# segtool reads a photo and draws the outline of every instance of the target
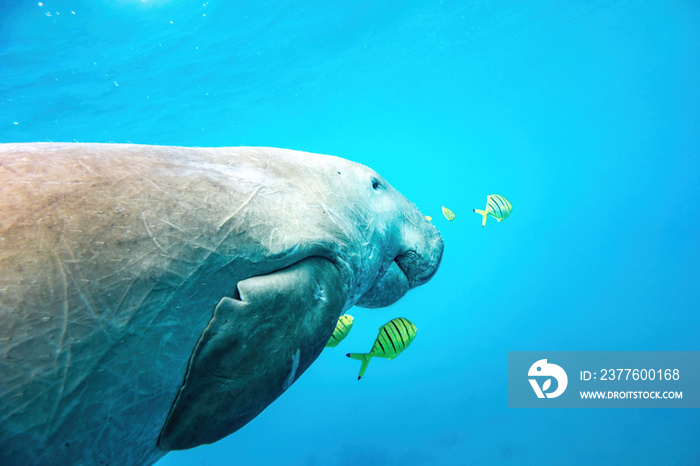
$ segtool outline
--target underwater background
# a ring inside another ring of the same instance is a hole
[[[157,465],[289,465],[652,464],[700,464],[700,411],[692,409],[509,409],[507,399],[508,350],[700,350],[700,4],[695,1],[259,1],[17,0],[0,2],[0,142],[109,142],[196,146],[274,146],[336,155],[371,166],[434,221],[446,241],[442,265],[433,280],[386,309],[351,309],[355,326],[339,347],[326,349],[309,370],[282,396],[242,430],[213,445],[168,454]],[[394,360],[374,359],[361,381],[356,380],[360,362],[346,358],[344,353],[369,351],[381,325],[396,317],[408,317],[419,329],[411,347]],[[474,208],[484,209],[488,194],[501,194],[513,202],[513,215],[500,223],[491,218],[483,229]],[[444,204],[457,216],[451,223],[440,213]]]

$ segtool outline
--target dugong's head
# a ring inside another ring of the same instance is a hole
[[[397,301],[410,289],[426,283],[437,272],[445,245],[439,232],[414,205],[404,197],[374,170],[366,166],[336,157],[288,151],[280,160],[287,159],[278,166],[284,167],[285,177],[275,177],[273,172],[266,180],[283,179],[289,181],[293,172],[298,206],[303,206],[303,214],[295,206],[295,214],[303,216],[304,234],[299,235],[303,242],[325,243],[326,252],[321,253],[341,268],[348,278],[349,287],[347,308],[353,305],[369,308],[385,307]],[[285,205],[288,210],[293,199],[285,188],[279,187],[279,191],[290,203]],[[317,225],[320,231],[309,231],[309,225]],[[286,203],[279,203],[271,208],[278,208]]]
[[[364,278],[365,286],[358,287],[359,293],[355,305],[368,308],[385,307],[399,300],[408,290],[423,284],[432,278],[438,269],[442,256],[444,245],[442,237],[436,228],[415,206],[392,187],[388,182],[372,169],[358,164],[354,169],[358,192],[357,194],[363,202],[362,207],[357,207],[358,211],[356,227],[367,240],[362,246],[362,261],[366,264],[362,269],[368,279]]]

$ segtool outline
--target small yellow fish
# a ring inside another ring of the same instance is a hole
[[[382,357],[390,360],[396,357],[404,350],[408,347],[415,337],[417,329],[415,325],[406,318],[396,318],[380,327],[379,333],[373,346],[369,353],[349,353],[345,356],[362,361],[358,379],[359,381],[365,372],[369,362],[372,357]]]
[[[485,226],[488,214],[495,218],[499,222],[508,217],[511,213],[513,208],[511,203],[504,197],[496,194],[487,195],[487,202],[485,210],[473,209],[473,211],[483,216],[482,226]]]
[[[432,217],[430,216],[425,216],[425,217],[428,221],[432,221]]]
[[[442,211],[444,215],[449,221],[453,221],[455,218],[455,216],[454,212],[444,206],[442,206]]]
[[[335,347],[347,336],[351,329],[354,321],[354,319],[351,315],[345,314],[338,319],[336,327],[331,336],[325,347]]]

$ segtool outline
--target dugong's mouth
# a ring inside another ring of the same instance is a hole
[[[398,266],[405,276],[411,288],[419,286],[430,280],[435,274],[438,268],[437,266],[428,266],[425,261],[416,251],[408,250],[398,256],[394,259],[394,263]]]
[[[436,274],[441,258],[441,254],[432,260],[422,256],[413,250],[406,250],[394,258],[384,273],[380,275],[371,287],[355,304],[361,307],[372,308],[385,307],[391,305],[405,295],[407,291],[423,284],[430,280]]]

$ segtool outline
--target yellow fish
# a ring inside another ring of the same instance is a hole
[[[333,332],[330,338],[325,347],[335,347],[347,336],[351,329],[354,321],[354,319],[351,315],[345,314],[338,319],[336,327]]]
[[[396,357],[404,350],[408,347],[415,337],[417,329],[415,325],[406,318],[396,318],[380,327],[379,333],[373,346],[369,353],[349,353],[345,356],[362,361],[358,379],[359,381],[365,372],[369,362],[372,357],[382,357],[390,360]]]
[[[432,221],[432,217],[430,216],[425,216],[425,217],[428,221]]]
[[[508,217],[511,213],[513,208],[511,203],[504,197],[496,194],[487,195],[487,204],[485,210],[473,209],[473,211],[483,216],[482,226],[485,226],[488,214],[495,218],[499,222]]]
[[[455,216],[454,212],[444,206],[442,206],[442,211],[444,215],[449,221],[453,221],[455,218]]]

